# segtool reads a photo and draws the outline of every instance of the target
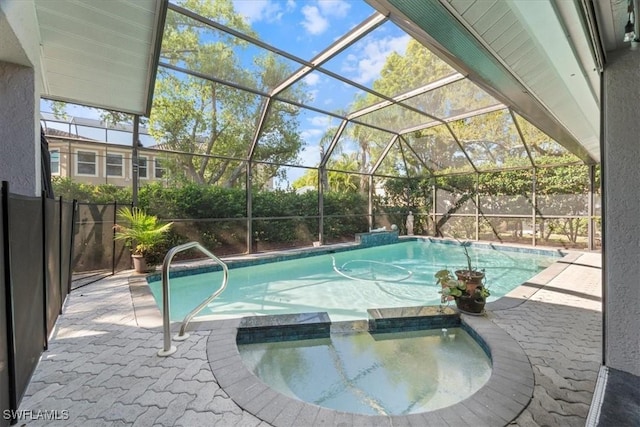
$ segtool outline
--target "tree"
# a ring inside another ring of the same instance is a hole
[[[338,159],[329,160],[326,169],[326,181],[325,190],[337,192],[357,191],[359,182],[357,173],[348,173],[358,171],[358,164],[357,153],[342,153]],[[292,184],[293,188],[297,189],[311,186],[316,187],[318,182],[318,169],[309,169],[299,178]]]
[[[175,158],[184,178],[198,183],[220,185],[226,187],[237,186],[246,171],[248,154],[263,112],[269,99],[222,83],[175,72],[161,67],[158,73],[150,122],[150,132],[158,140],[163,141],[163,148],[186,153]],[[293,71],[272,53],[264,53],[253,56],[251,65],[246,58],[252,51],[247,42],[224,32],[215,30],[186,16],[170,11],[167,16],[161,55],[162,60],[214,78],[269,93]],[[254,159],[264,162],[255,168],[253,176],[257,186],[262,185],[278,173],[279,168],[268,163],[284,163],[293,161],[302,145],[298,130],[298,107],[282,102],[271,102]],[[253,37],[257,37],[241,16],[236,13],[230,0],[185,0],[182,5],[200,15]]]

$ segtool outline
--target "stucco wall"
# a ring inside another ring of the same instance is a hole
[[[40,85],[39,36],[34,1],[16,0],[1,0],[0,5],[0,179],[9,181],[12,192],[32,196],[40,193],[39,105]]]
[[[604,72],[604,130],[603,155],[604,211],[605,222],[604,233],[605,332],[605,362],[607,366],[640,376],[640,104],[640,49],[621,52],[608,58],[608,64]]]
[[[11,192],[31,196],[38,194],[40,190],[40,167],[39,134],[37,130],[37,115],[35,97],[34,69],[19,65],[0,62],[0,180],[9,181]]]

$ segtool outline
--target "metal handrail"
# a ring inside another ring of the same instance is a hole
[[[189,249],[196,248],[213,260],[222,267],[224,276],[221,287],[185,316],[178,335],[174,339],[179,341],[184,340],[190,336],[184,332],[188,324],[197,313],[199,312],[221,293],[225,290],[228,280],[228,269],[226,264],[205,248],[198,242],[189,242],[172,248],[168,251],[164,259],[162,269],[162,288],[163,310],[163,326],[164,342],[163,349],[158,352],[158,356],[167,356],[172,354],[176,351],[176,347],[171,344],[170,318],[169,276],[168,271],[173,257],[178,253]]]

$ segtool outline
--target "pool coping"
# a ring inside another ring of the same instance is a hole
[[[533,395],[534,377],[529,359],[515,339],[484,316],[472,316],[456,313],[452,308],[445,308],[447,316],[458,316],[462,327],[478,341],[491,358],[492,370],[489,380],[476,393],[456,404],[432,411],[405,415],[366,415],[328,409],[281,394],[264,383],[247,368],[241,357],[237,342],[239,329],[247,327],[247,317],[200,323],[195,328],[211,331],[207,343],[207,357],[214,376],[220,386],[237,405],[262,420],[275,426],[316,425],[374,425],[379,426],[418,425],[495,426],[509,424],[527,407]],[[393,320],[405,319],[411,322],[431,316],[438,307],[420,306],[390,309],[386,315],[384,309],[377,309],[379,319]],[[325,331],[328,318],[320,313],[307,313],[302,315],[305,326]],[[275,325],[283,325],[282,316],[259,316],[260,320],[256,327],[268,328],[270,320]]]
[[[361,243],[358,238],[356,242],[350,242],[310,247],[296,248],[260,253],[246,254],[237,256],[223,257],[222,259],[227,265],[229,269],[240,268],[274,262],[301,259],[313,256],[342,252],[357,249],[365,249],[377,246],[382,246],[410,241],[422,241],[448,245],[468,245],[473,247],[493,249],[500,251],[528,253],[546,255],[557,254],[559,259],[573,251],[564,249],[538,246],[534,247],[521,244],[511,244],[481,241],[465,241],[449,238],[438,238],[430,236],[398,236],[396,232],[388,232],[384,234],[391,234],[396,239],[392,241],[383,241],[377,245]],[[221,266],[209,259],[201,259],[172,263],[171,277],[179,277],[185,275],[195,274],[221,270]],[[157,269],[146,274],[147,281],[161,281],[161,271]],[[379,233],[359,233],[363,234],[381,234]]]

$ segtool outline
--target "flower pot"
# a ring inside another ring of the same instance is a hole
[[[471,295],[473,295],[477,287],[482,285],[482,281],[485,276],[484,272],[480,271],[473,271],[469,272],[469,270],[456,270],[455,274],[458,280],[465,282],[467,287],[466,292]]]
[[[457,308],[462,312],[465,312],[474,314],[478,314],[483,312],[486,302],[485,298],[480,298],[464,295],[455,299]]]
[[[149,271],[149,268],[143,255],[131,255],[133,262],[134,267],[134,271],[138,273],[145,273]]]

